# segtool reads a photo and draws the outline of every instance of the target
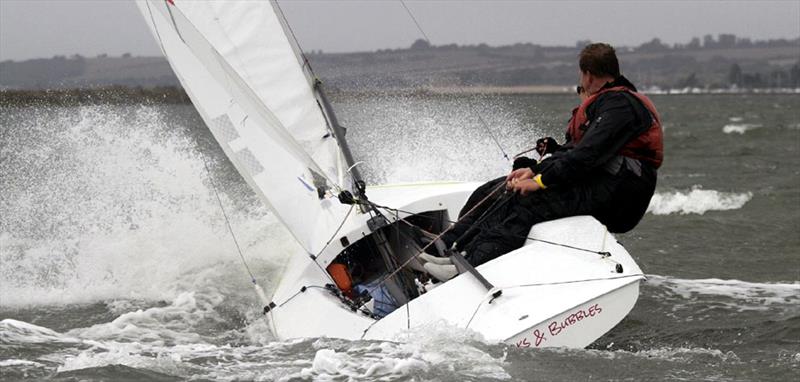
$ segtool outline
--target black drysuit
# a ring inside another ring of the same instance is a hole
[[[457,249],[466,251],[469,262],[476,266],[522,246],[532,226],[540,222],[578,215],[591,215],[607,226],[610,232],[627,232],[637,224],[645,213],[655,189],[657,174],[656,168],[648,162],[619,155],[620,149],[651,126],[653,116],[636,98],[626,93],[612,91],[600,95],[586,110],[588,125],[580,142],[574,143],[568,135],[565,145],[550,157],[532,167],[533,172],[541,175],[542,182],[547,187],[523,196],[504,190],[505,177],[493,180],[478,188],[470,197],[460,214],[458,223],[441,238],[449,248],[457,240]],[[624,77],[620,77],[604,87],[625,86],[635,91],[635,87]],[[497,188],[501,188],[468,214],[463,216]]]

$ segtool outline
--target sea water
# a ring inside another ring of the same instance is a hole
[[[288,232],[274,219],[225,158],[191,105],[0,106],[0,379],[113,380],[441,380],[798,380],[800,369],[800,95],[739,95],[653,96],[664,121],[666,156],[648,213],[633,232],[617,236],[648,275],[635,308],[625,320],[586,349],[522,349],[487,342],[473,332],[443,324],[407,331],[391,342],[315,338],[279,341],[271,335],[222,214],[227,213],[248,265],[268,294],[274,289],[289,255],[298,249]],[[505,157],[530,148],[540,136],[561,137],[575,97],[563,95],[453,96],[371,94],[338,96],[334,102],[369,184],[440,180],[486,180],[504,173],[510,166]]]

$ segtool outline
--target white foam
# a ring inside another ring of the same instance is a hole
[[[734,116],[729,118],[729,121],[734,122],[740,122],[744,119],[742,117]]]
[[[181,372],[179,367],[180,363],[180,357],[176,355],[170,355],[167,353],[160,354],[154,357],[135,354],[119,349],[110,349],[109,351],[99,352],[82,352],[75,356],[69,356],[64,360],[64,364],[57,368],[57,372],[61,372],[112,365],[124,365],[130,367],[156,371],[161,373],[173,375],[179,375]]]
[[[761,283],[742,281],[733,279],[727,280],[713,278],[707,279],[684,279],[655,275],[648,275],[648,284],[659,287],[665,288],[683,299],[691,300],[701,296],[727,297],[736,301],[733,305],[738,310],[767,310],[771,306],[800,307],[800,282],[782,283]]]
[[[64,342],[68,343],[73,342],[80,342],[80,340],[63,335],[48,328],[43,327],[25,322],[12,319],[3,319],[0,323],[0,342],[5,343],[15,343],[19,344],[26,343],[41,343]]]
[[[736,133],[740,134],[744,134],[745,132],[753,130],[763,126],[760,124],[750,124],[744,123],[746,124],[728,124],[723,127],[723,132],[727,134]]]
[[[461,378],[488,379],[508,379],[512,377],[503,369],[504,359],[493,357],[480,349],[486,344],[477,333],[440,322],[401,333],[397,338],[399,342],[369,342],[364,344],[323,339],[317,341],[314,345],[318,349],[311,366],[302,370],[296,377],[328,380],[344,378],[351,379],[374,378],[381,379],[396,378],[434,369],[457,370]],[[345,348],[338,352],[335,348]]]
[[[5,367],[26,366],[42,367],[46,366],[37,362],[25,360],[15,359],[8,359],[4,360],[0,360],[0,367]]]
[[[592,349],[583,351],[579,350],[576,352],[582,352],[603,358],[610,359],[616,359],[626,357],[632,357],[652,359],[657,359],[672,362],[696,362],[700,359],[704,359],[710,362],[715,362],[736,363],[740,362],[739,356],[732,351],[725,352],[719,349],[696,347],[661,347],[659,348],[647,349],[635,351],[620,349],[610,351],[604,350],[596,350]]]
[[[647,212],[657,215],[666,215],[675,213],[682,214],[703,214],[708,211],[716,211],[733,210],[742,208],[753,196],[751,192],[740,193],[722,192],[714,190],[705,190],[697,186],[688,191],[658,192],[654,194],[648,207]]]

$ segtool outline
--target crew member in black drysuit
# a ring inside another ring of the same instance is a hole
[[[507,176],[490,182],[478,189],[461,212],[459,222],[441,238],[448,249],[456,242],[456,250],[465,251],[469,263],[476,266],[522,246],[532,226],[541,222],[577,215],[592,215],[614,233],[631,231],[644,215],[655,189],[658,168],[663,160],[662,134],[659,115],[648,98],[638,93],[634,85],[620,74],[615,52],[610,45],[598,43],[589,45],[580,53],[581,86],[589,96],[573,111],[566,137],[566,143],[549,157],[526,168],[517,169]],[[507,190],[499,190],[468,215],[462,216],[499,185],[503,181],[507,181]],[[442,272],[441,266],[433,265],[440,272],[430,272],[440,279],[454,276],[454,266]]]

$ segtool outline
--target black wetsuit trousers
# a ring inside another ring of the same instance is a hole
[[[522,246],[532,226],[541,222],[578,215],[591,215],[607,226],[610,232],[627,232],[637,224],[645,213],[655,189],[657,175],[656,170],[644,164],[640,175],[624,167],[615,175],[600,171],[585,181],[567,186],[544,189],[523,196],[504,190],[505,177],[494,179],[475,190],[459,214],[459,221],[442,238],[448,248],[455,242],[458,250],[467,252],[467,258],[474,267]]]

